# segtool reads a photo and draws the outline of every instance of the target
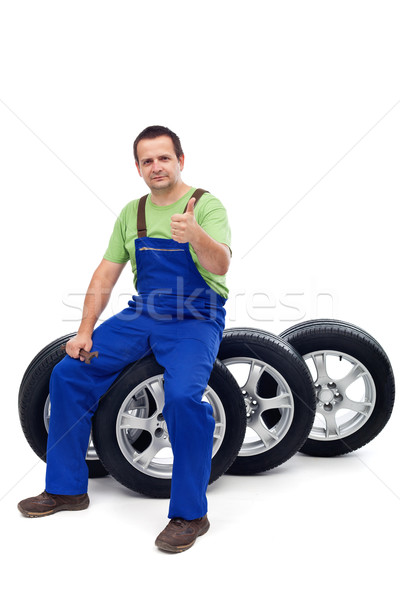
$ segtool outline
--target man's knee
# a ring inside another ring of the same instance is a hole
[[[194,384],[186,386],[178,384],[172,387],[172,386],[165,388],[165,404],[163,412],[166,417],[171,416],[184,418],[184,416],[193,416],[203,412],[207,403],[203,401],[203,396],[204,390],[202,386]]]
[[[69,356],[65,356],[53,369],[51,375],[50,381],[50,385],[57,384],[63,384],[76,379],[79,375],[81,368],[81,361],[77,359],[73,359]]]

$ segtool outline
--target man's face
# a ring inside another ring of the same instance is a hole
[[[151,190],[165,190],[172,189],[175,185],[181,181],[181,173],[184,163],[184,157],[177,158],[171,138],[167,136],[162,136],[152,139],[144,139],[139,142],[137,148],[138,162],[136,165],[139,173]]]

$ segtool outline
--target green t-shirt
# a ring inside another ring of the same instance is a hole
[[[104,258],[112,262],[124,263],[130,260],[134,277],[135,288],[137,283],[137,272],[135,252],[135,240],[137,236],[137,214],[139,198],[127,204],[116,221]],[[215,240],[225,244],[230,248],[231,240],[231,233],[226,211],[221,202],[210,193],[205,193],[196,204],[194,211],[197,223]],[[173,214],[183,213],[186,205],[196,188],[191,188],[185,195],[175,202],[166,206],[160,206],[153,204],[150,193],[146,202],[145,211],[147,235],[151,237],[171,239],[170,221]],[[194,262],[200,273],[209,286],[226,299],[229,291],[226,285],[226,276],[213,274],[202,267],[190,243],[189,248]]]

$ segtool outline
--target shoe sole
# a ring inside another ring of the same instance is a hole
[[[174,553],[180,553],[187,550],[193,546],[197,538],[203,535],[208,531],[210,527],[209,521],[205,528],[199,532],[195,539],[190,543],[186,545],[182,546],[173,546],[161,540],[159,541],[156,540],[155,545],[160,549],[167,552]]]
[[[77,511],[87,509],[89,505],[89,500],[81,505],[64,505],[50,510],[45,512],[35,512],[26,510],[18,504],[17,508],[25,517],[32,518],[37,518],[51,515],[57,512],[64,511]]]

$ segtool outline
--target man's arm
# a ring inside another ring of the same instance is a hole
[[[190,242],[198,258],[201,265],[210,272],[219,275],[225,275],[229,269],[230,261],[230,251],[228,246],[213,239],[198,225],[199,229],[196,237]]]
[[[191,198],[188,203],[186,213],[173,215],[171,219],[171,231],[172,239],[181,243],[189,242],[195,251],[201,265],[207,270],[218,275],[225,275],[229,269],[230,261],[230,250],[227,245],[216,241],[197,223],[194,213],[194,207],[195,199]]]
[[[82,320],[76,336],[67,342],[66,347],[67,354],[73,358],[78,358],[80,349],[84,349],[90,352],[92,345],[92,335],[96,322],[108,303],[112,291],[126,263],[115,263],[103,258],[93,275],[86,293],[84,302]]]

